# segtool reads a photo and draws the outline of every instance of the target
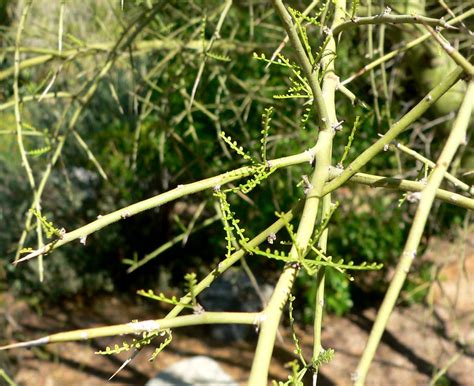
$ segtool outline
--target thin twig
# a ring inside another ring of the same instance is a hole
[[[398,142],[394,143],[394,147],[416,159],[432,168],[436,166],[435,162],[434,162],[420,154],[414,150]],[[471,196],[474,195],[474,186],[470,186],[448,172],[445,173],[445,178],[452,183],[455,187],[463,190],[470,194]]]
[[[333,33],[337,35],[339,33],[352,27],[363,25],[376,25],[381,24],[385,25],[398,24],[425,24],[431,26],[436,26],[448,29],[458,29],[443,20],[416,15],[394,15],[383,13],[382,14],[373,16],[363,17],[356,17],[348,21],[341,24],[333,29]]]
[[[363,152],[345,169],[341,175],[324,186],[323,195],[331,192],[340,186],[363,167],[379,153],[383,151],[385,146],[387,146],[400,134],[404,131],[424,113],[431,106],[457,82],[462,74],[462,69],[457,68],[449,74],[434,88],[416,105],[406,114],[395,123],[392,126],[385,134],[372,145]]]
[[[203,54],[203,58],[201,63],[195,80],[193,86],[191,93],[190,99],[188,105],[187,110],[190,111],[192,105],[201,79],[208,56],[206,55],[212,48],[215,41],[220,38],[220,31],[227,15],[232,5],[232,0],[226,0],[225,4],[220,17],[217,24],[213,35],[207,44],[204,50]]]
[[[453,60],[472,78],[474,75],[474,66],[451,45],[447,40],[442,37],[440,33],[435,32],[429,25],[423,22],[423,24],[425,27],[433,37],[440,45]]]
[[[358,77],[364,74],[368,71],[389,60],[395,57],[401,53],[414,47],[426,40],[432,35],[430,33],[426,33],[418,38],[411,41],[405,44],[400,48],[388,53],[372,62],[366,65],[352,75],[346,79],[342,81],[342,85],[346,85],[351,82]],[[474,8],[472,8],[455,18],[448,21],[447,24],[452,25],[460,22],[474,15]]]

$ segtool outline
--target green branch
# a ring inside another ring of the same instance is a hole
[[[16,263],[28,260],[37,256],[43,255],[68,243],[85,237],[113,223],[120,221],[129,217],[172,201],[184,196],[195,193],[231,182],[252,175],[254,171],[254,166],[246,166],[216,176],[191,183],[183,185],[179,185],[175,188],[166,192],[115,211],[106,215],[101,216],[96,220],[77,229],[70,232],[65,233],[62,238],[48,244],[42,248],[34,251],[16,261]],[[266,162],[273,168],[278,168],[310,161],[314,158],[314,149],[295,155],[271,160]]]
[[[280,218],[267,228],[260,233],[246,244],[249,249],[253,249],[265,241],[271,235],[276,234],[299,213],[303,205],[303,201],[300,201],[293,209],[280,216]],[[194,287],[195,295],[197,295],[209,287],[216,278],[247,254],[247,250],[243,248],[233,253],[227,258],[221,261],[214,270],[207,275],[204,279]],[[168,313],[167,317],[173,317],[179,314],[184,309],[183,305],[192,303],[192,295],[189,293],[180,299],[181,304],[176,306]]]
[[[147,254],[141,259],[139,261],[127,260],[123,260],[124,263],[130,263],[130,267],[127,269],[127,273],[131,273],[133,272],[161,254],[167,250],[171,248],[178,243],[188,238],[190,234],[189,232],[183,232],[168,241],[153,251]],[[207,227],[211,225],[219,219],[218,215],[212,217],[207,219],[200,224],[196,226],[192,229],[192,234]]]
[[[293,24],[291,16],[286,9],[282,1],[280,0],[271,0],[283,24],[296,55],[299,63],[310,86],[313,96],[313,101],[316,111],[319,115],[320,124],[328,130],[332,129],[331,128],[327,111],[326,105],[324,101],[321,89],[316,72],[307,56],[306,51],[301,42],[295,25]]]
[[[474,81],[471,81],[468,85],[463,101],[447,141],[437,161],[436,166],[429,178],[425,189],[423,189],[418,207],[402,254],[380,309],[355,374],[355,385],[361,386],[365,383],[365,379],[376,350],[409,271],[412,264],[417,255],[418,248],[436,193],[451,162],[458,148],[465,141],[466,132],[473,109],[474,91]]]
[[[193,294],[189,293],[179,299],[179,303],[160,321],[151,321],[153,323],[158,322],[162,329],[171,328],[163,322],[170,320],[178,328],[177,321],[184,324],[181,326],[188,326],[192,323],[199,324],[206,324],[202,319],[190,318],[191,315],[180,319],[176,318],[183,309],[192,302],[192,299],[210,286],[214,281],[218,277],[229,268],[243,257],[248,251],[241,249],[219,263],[216,268],[198,283],[194,287]],[[111,331],[111,328],[128,328],[129,324],[125,325],[103,327],[95,329],[82,330],[52,335],[54,338],[49,337],[41,338],[37,340],[4,346],[0,349],[9,349],[23,347],[28,347],[61,341],[71,340],[71,337],[75,338],[80,337],[74,340],[90,339],[99,335],[91,336],[88,332],[87,337],[84,333],[92,330],[93,334],[102,333],[106,333],[111,335],[100,335],[107,336],[118,335],[117,331]],[[247,243],[249,248],[255,248],[267,239],[270,235],[278,233],[300,210],[302,206],[302,201],[291,210],[280,216],[280,218],[267,228]],[[248,324],[261,323],[261,317],[256,313],[254,318],[249,317],[250,314],[237,314],[241,320],[247,320]],[[146,321],[142,322],[142,327],[151,327],[150,321]],[[228,321],[223,323],[239,323],[234,317],[234,321]],[[210,325],[218,322],[213,321],[208,321]],[[208,315],[213,313],[204,313]],[[231,313],[228,314],[236,315]]]
[[[316,162],[315,173],[317,188],[314,193],[319,197],[322,193],[325,183],[329,180],[329,171],[331,166],[333,141],[337,126],[339,125],[336,113],[335,91],[340,87],[339,77],[335,73],[335,60],[337,53],[336,35],[332,33],[328,34],[329,39],[322,55],[322,65],[325,70],[322,91],[331,124],[331,129],[329,133],[325,130],[321,131],[317,146],[321,146],[320,150],[316,146]],[[316,363],[320,357],[324,352],[321,336],[325,299],[325,267],[323,266],[318,271],[316,277],[316,283],[315,306],[313,326],[313,345],[312,362]],[[335,8],[331,30],[335,29],[343,22],[346,6],[346,0],[333,1]],[[331,195],[327,194],[322,200],[320,222],[330,217],[333,207],[331,201]],[[329,234],[329,230],[326,225],[318,239],[318,248],[323,254],[326,253]],[[315,368],[313,376],[313,384],[317,384],[317,379],[319,368]]]
[[[58,137],[57,142],[56,150],[52,158],[48,164],[37,189],[34,193],[33,203],[31,208],[36,209],[41,202],[41,197],[52,169],[59,158],[68,135],[73,131],[81,115],[87,104],[93,97],[97,89],[99,83],[112,67],[118,57],[118,53],[133,42],[134,40],[147,24],[153,20],[154,16],[159,10],[160,6],[155,6],[151,9],[146,11],[139,15],[130,23],[109,54],[106,61],[94,79],[90,84],[81,98],[81,102],[75,109],[72,114],[64,135],[59,136],[59,125],[54,137]],[[32,218],[31,212],[28,212],[25,222],[25,227],[19,241],[14,263],[18,263],[20,255],[20,251],[23,247],[30,225]],[[51,244],[49,244],[37,249],[40,251],[50,250]],[[40,252],[34,256],[41,256],[45,253]]]
[[[357,173],[347,182],[361,184],[376,188],[382,188],[401,191],[412,192],[421,192],[426,186],[425,182],[413,181],[391,177],[387,177],[361,173]],[[443,189],[437,189],[436,194],[436,198],[453,205],[467,209],[474,210],[474,199]],[[343,172],[340,169],[331,167],[330,172],[330,177],[335,178]]]
[[[59,60],[69,60],[96,54],[107,54],[116,44],[112,42],[106,43],[91,43],[83,47],[59,51],[52,49],[32,47],[20,47],[18,52],[22,53],[37,54],[37,56],[26,59],[20,63],[20,70],[41,65],[56,59]],[[131,48],[133,55],[142,55],[150,52],[159,50],[164,51],[171,51],[183,49],[193,51],[198,51],[202,49],[202,40],[193,40],[186,42],[175,39],[152,39],[140,41],[132,45]],[[255,48],[255,44],[247,42],[222,39],[215,42],[213,47],[221,49],[230,49],[238,52],[249,51]],[[14,74],[14,68],[13,66],[0,71],[0,82]],[[15,47],[2,47],[0,52],[15,52]],[[123,52],[119,55],[128,55],[130,52]],[[206,44],[210,41],[206,40]]]
[[[324,51],[322,58],[331,62],[326,67],[328,71],[324,77],[323,90],[326,83],[325,96],[319,85],[319,81],[293,24],[290,16],[281,0],[272,0],[274,7],[282,22],[294,49],[300,65],[312,90],[315,110],[319,115],[321,127],[315,147],[316,159],[316,166],[313,174],[295,239],[289,254],[292,258],[298,257],[298,251],[306,251],[315,226],[319,207],[319,198],[325,182],[328,178],[331,161],[332,141],[335,131],[332,125],[338,122],[335,118],[334,94],[337,86],[337,80],[332,71],[332,58],[328,58],[329,54],[335,53],[335,46],[328,44]],[[249,380],[249,385],[262,385],[267,383],[269,367],[273,350],[275,337],[281,317],[282,310],[288,299],[298,269],[297,265],[289,264],[285,268],[279,279],[272,296],[262,315],[261,329]],[[345,2],[336,2],[335,23],[339,22],[341,8],[345,8]],[[328,109],[327,104],[333,104]]]
[[[73,94],[66,92],[51,92],[46,94],[36,95],[32,95],[24,96],[20,97],[20,104],[28,102],[35,101],[39,102],[43,100],[61,98],[74,98]],[[10,100],[10,101],[0,104],[0,111],[6,110],[15,106],[15,100]]]
[[[459,67],[463,68],[464,72],[470,76],[471,78],[474,77],[474,66],[462,55],[445,39],[438,33],[433,30],[430,26],[423,22],[423,24],[425,27],[437,42],[454,61]]]
[[[15,42],[14,65],[14,77],[13,81],[14,101],[14,111],[16,128],[17,140],[22,165],[25,169],[27,177],[31,190],[34,192],[36,191],[36,184],[32,169],[28,159],[27,153],[25,150],[23,139],[22,124],[20,108],[20,100],[21,100],[19,88],[20,66],[20,50],[21,37],[26,21],[32,2],[32,0],[26,2],[19,21]],[[38,219],[36,224],[37,242],[38,249],[43,248],[43,240],[42,229]],[[39,281],[42,282],[44,273],[43,260],[41,255],[38,260]],[[41,207],[38,201],[35,206],[31,209],[36,211],[40,215]]]
[[[449,74],[434,88],[415,106],[397,122],[393,124],[389,130],[378,140],[361,154],[337,177],[325,186],[322,195],[332,192],[343,184],[378,154],[383,151],[385,146],[390,144],[397,136],[407,129],[412,124],[445,93],[458,81],[463,72],[461,68],[457,68]]]
[[[345,85],[351,82],[358,77],[371,70],[381,64],[384,63],[402,53],[416,46],[430,38],[430,33],[427,33],[405,44],[400,48],[384,55],[368,64],[363,67],[355,73],[343,81],[342,80],[342,84]],[[474,8],[472,8],[457,17],[452,19],[447,22],[447,24],[452,25],[460,22],[474,15]]]
[[[451,26],[450,24],[443,20],[416,15],[394,15],[383,13],[384,14],[366,17],[355,17],[352,19],[339,25],[333,29],[333,33],[336,35],[341,32],[350,28],[363,25],[394,24],[424,24],[434,26],[443,27],[447,29],[457,29]]]
[[[204,55],[196,76],[192,89],[187,108],[188,113],[189,112],[193,103],[204,69],[209,54],[214,44],[220,37],[220,31],[226,18],[229,11],[232,5],[232,0],[226,0],[223,7],[222,11],[220,12],[220,16],[214,32],[211,38],[203,50]]]
[[[33,174],[24,146],[22,132],[22,126],[20,108],[20,101],[21,99],[19,89],[20,63],[20,51],[19,49],[21,41],[21,37],[32,2],[32,0],[28,0],[25,5],[21,15],[17,30],[15,43],[14,64],[14,78],[13,82],[14,100],[15,119],[18,145],[23,166],[25,169],[30,187],[34,192],[35,188],[35,182]]]
[[[15,343],[0,347],[0,351],[5,350],[19,348],[26,348],[55,343],[88,340],[101,337],[117,336],[127,334],[138,334],[156,332],[167,329],[210,324],[245,324],[258,326],[260,322],[260,313],[214,312],[205,312],[198,314],[181,316],[154,320],[134,321],[129,323],[100,327],[76,330],[59,333],[54,334],[30,341]]]
[[[402,144],[397,142],[394,146],[396,148],[432,168],[433,168],[437,165],[434,162],[415,151],[406,146]],[[455,187],[465,191],[470,195],[474,195],[474,186],[470,186],[448,172],[446,172],[444,178],[452,183]]]

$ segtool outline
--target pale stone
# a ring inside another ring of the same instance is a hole
[[[199,385],[214,386],[238,386],[238,383],[233,380],[219,365],[216,361],[211,358],[204,356],[197,356],[192,358],[179,361],[156,375],[155,378],[149,380],[145,386],[168,386],[172,385],[187,386],[195,386]]]

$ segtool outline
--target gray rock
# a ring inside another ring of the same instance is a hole
[[[213,386],[238,386],[238,383],[233,380],[219,365],[216,361],[211,358],[204,356],[197,356],[192,358],[183,360],[176,363],[156,375],[155,378],[149,380],[145,386],[168,386],[172,385],[177,386],[196,386],[200,385]]]
[[[256,312],[261,311],[263,307],[262,302],[246,274],[241,269],[235,268],[231,268],[218,278],[215,281],[210,287],[199,296],[199,301],[206,311],[249,312]],[[254,327],[245,325],[214,325],[209,327],[211,337],[216,340],[227,343],[245,339],[254,329]],[[268,301],[273,291],[272,285],[262,283],[257,279],[259,282],[259,288],[265,301]]]

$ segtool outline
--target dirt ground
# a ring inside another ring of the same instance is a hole
[[[445,380],[451,385],[474,385],[474,285],[474,240],[470,239],[462,248],[436,240],[423,258],[443,260],[440,266],[442,280],[431,287],[429,306],[415,305],[397,308],[391,318],[367,380],[368,385],[428,385],[434,374],[441,369],[446,368]],[[16,371],[15,380],[19,385],[50,386],[107,385],[107,380],[129,355],[101,356],[93,353],[108,345],[122,342],[112,339],[100,339],[87,343],[67,343],[38,348],[14,350],[8,353],[7,364]],[[127,322],[134,319],[154,319],[163,315],[163,311],[150,309],[129,300],[117,299],[100,299],[91,304],[68,304],[39,315],[23,303],[15,302],[4,294],[0,303],[11,305],[5,314],[8,322],[5,336],[13,336],[17,339],[31,339],[50,333],[72,329]],[[244,385],[249,373],[256,341],[257,334],[247,341],[224,346],[206,337],[205,329],[174,330],[172,343],[153,363],[147,360],[154,348],[147,348],[109,383],[117,385],[143,385],[160,370],[184,358],[199,355],[207,355],[218,361],[227,372]],[[318,385],[348,385],[365,343],[377,309],[373,308],[341,318],[330,316],[325,317],[323,340],[326,347],[335,349],[335,359],[321,369]],[[270,374],[271,379],[284,380],[288,374],[285,364],[294,358],[291,338],[286,329],[281,328],[282,340],[276,343]],[[304,351],[310,356],[312,337],[311,328],[298,330]]]

